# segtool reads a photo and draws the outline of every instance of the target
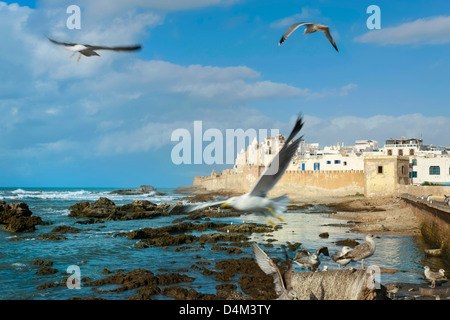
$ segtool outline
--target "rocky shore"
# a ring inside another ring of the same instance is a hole
[[[76,225],[103,223],[107,221],[117,221],[151,219],[176,215],[181,217],[172,220],[172,224],[153,228],[145,228],[113,234],[111,239],[123,237],[136,241],[133,247],[137,250],[150,250],[147,248],[170,248],[181,255],[185,250],[194,251],[208,249],[220,251],[238,258],[229,258],[213,262],[204,260],[199,256],[197,261],[177,272],[168,272],[164,270],[148,270],[144,268],[111,271],[105,268],[95,281],[86,277],[82,279],[82,287],[91,287],[94,293],[92,299],[102,299],[102,294],[120,293],[127,292],[127,299],[157,299],[161,296],[176,299],[234,299],[276,299],[272,277],[264,274],[254,261],[253,257],[243,256],[243,249],[251,246],[251,234],[263,234],[268,235],[284,225],[271,226],[263,224],[245,222],[238,224],[232,224],[210,219],[238,216],[240,212],[207,208],[188,214],[184,213],[180,210],[181,202],[177,204],[162,203],[156,204],[146,200],[136,200],[131,203],[119,206],[109,199],[103,197],[94,202],[80,202],[70,207],[69,219]],[[419,234],[413,214],[396,199],[389,198],[369,199],[354,197],[328,199],[323,212],[342,219],[351,220],[347,225],[355,232],[372,233]],[[7,204],[0,201],[0,223],[5,224],[4,229],[13,232],[29,232],[35,230],[35,226],[41,224],[52,224],[34,216],[25,203]],[[73,226],[64,225],[53,228],[50,232],[34,237],[35,240],[58,241],[64,240],[68,234],[79,234],[86,230]],[[217,282],[215,294],[205,294],[190,285],[194,280],[189,271],[190,270],[212,278]],[[203,193],[179,198],[184,202],[197,202],[208,201],[230,195],[230,193]],[[37,276],[57,275],[59,271],[52,266],[52,262],[37,260],[34,264]],[[68,275],[64,272],[59,274],[60,280],[41,284],[36,289],[45,290],[66,285]],[[312,203],[296,201],[289,206],[288,210],[298,210],[310,207]],[[291,253],[299,249],[301,243],[287,243],[286,249]],[[282,271],[286,268],[285,260],[273,259]],[[13,227],[16,220],[28,221],[29,218],[34,218],[21,227]],[[358,244],[353,241],[338,244],[354,246]],[[11,238],[11,241],[20,241],[28,236]],[[405,296],[413,298],[417,291]],[[328,238],[327,233],[323,233],[319,237]],[[265,246],[272,246],[268,240]]]

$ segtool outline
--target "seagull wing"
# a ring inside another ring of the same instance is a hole
[[[293,267],[292,260],[290,259],[286,249],[284,247],[285,258],[288,268],[284,275],[284,280],[285,286],[287,290],[291,290],[293,288],[292,285],[292,271]]]
[[[272,276],[274,280],[275,290],[277,295],[281,295],[285,290],[282,277],[278,267],[272,260],[258,245],[254,243],[252,247],[255,257],[256,262],[263,272],[267,274]]]
[[[303,25],[310,25],[314,23],[310,23],[300,22],[301,23],[296,23],[291,25],[286,31],[283,35],[280,41],[279,40],[279,45],[281,45],[296,29]]]
[[[59,45],[68,46],[74,46],[78,44],[72,43],[61,42],[51,39],[52,38],[48,38],[48,40],[55,44]]]
[[[336,44],[329,31],[329,28],[327,27],[320,30],[326,35],[326,36],[337,52],[339,52],[339,51]]]
[[[267,194],[274,186],[282,176],[287,168],[291,160],[298,148],[301,138],[295,140],[290,143],[296,134],[300,131],[303,126],[302,116],[299,116],[295,126],[285,143],[281,149],[274,157],[269,165],[263,172],[255,184],[250,192],[250,196],[256,196],[265,197]]]
[[[365,242],[363,243],[358,245],[352,250],[342,255],[337,259],[339,260],[346,259],[350,259],[359,258],[365,255],[369,252],[371,251],[371,247],[369,243]]]
[[[316,253],[318,257],[321,253],[327,256],[329,256],[329,251],[327,247],[323,246],[319,248],[316,252]]]
[[[89,45],[85,45],[86,47],[91,49],[92,50],[103,50],[122,51],[133,51],[141,49],[142,47],[141,45],[129,46],[121,46],[115,47],[101,46]]]
[[[227,200],[223,200],[221,201],[215,201],[205,202],[200,204],[196,204],[188,205],[181,207],[180,210],[182,212],[191,212],[196,210],[201,209],[208,207],[220,205],[224,203],[226,203]]]

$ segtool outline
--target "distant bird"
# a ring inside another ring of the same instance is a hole
[[[385,285],[389,298],[391,298],[391,294],[393,294],[395,299],[395,296],[398,292],[401,287],[400,285],[396,284],[385,284]]]
[[[351,259],[343,259],[339,260],[338,258],[339,258],[343,255],[352,250],[350,247],[346,246],[345,246],[340,250],[342,251],[337,251],[332,257],[333,261],[337,263],[339,266],[339,270],[341,266],[341,265],[345,267],[346,266],[351,262]]]
[[[369,234],[365,238],[366,242],[360,244],[348,252],[344,254],[337,258],[337,260],[349,259],[354,262],[359,261],[361,261],[361,265],[363,270],[365,270],[364,265],[364,259],[365,259],[373,255],[375,251],[376,245],[375,247],[374,236]]]
[[[280,46],[295,30],[301,26],[305,25],[306,27],[304,34],[317,32],[318,31],[322,31],[328,39],[338,53],[339,51],[336,44],[329,31],[329,26],[328,26],[321,24],[313,23],[299,22],[301,23],[296,23],[291,25],[286,31],[282,37],[279,43]]]
[[[221,205],[223,208],[229,206],[241,211],[245,211],[251,213],[257,213],[262,214],[268,223],[272,226],[275,224],[267,218],[266,211],[270,212],[271,215],[283,223],[283,219],[277,215],[285,212],[290,199],[285,195],[275,198],[266,198],[268,193],[283,175],[297,150],[302,137],[293,140],[296,135],[300,132],[304,124],[302,116],[299,116],[292,131],[279,152],[274,157],[269,165],[259,177],[251,191],[243,195],[232,197],[226,200],[207,202],[195,205],[188,205],[181,208],[182,212],[189,212],[207,207]]]
[[[267,274],[272,276],[275,287],[275,291],[278,296],[277,300],[293,300],[297,299],[297,292],[293,289],[291,281],[292,277],[292,263],[285,250],[286,260],[288,264],[288,268],[283,278],[278,267],[272,260],[258,245],[254,243],[253,246],[253,251],[255,258],[256,262],[263,272]]]
[[[428,266],[425,266],[424,269],[424,274],[426,279],[432,282],[431,288],[435,288],[435,285],[436,281],[444,281],[448,279],[445,276],[445,270],[443,269],[441,269],[437,272],[432,272]]]
[[[312,253],[309,251],[305,249],[298,250],[293,260],[296,263],[300,266],[310,270],[314,271],[318,268],[320,264],[319,255],[322,254],[329,256],[329,253],[328,248],[323,246],[318,249],[317,249],[316,253]]]
[[[61,42],[48,38],[52,43],[63,46],[67,49],[74,52],[70,57],[71,59],[76,52],[80,54],[76,62],[80,61],[81,55],[88,57],[95,56],[101,56],[94,50],[101,50],[124,51],[135,51],[141,49],[142,47],[141,45],[129,46],[124,46],[112,47],[102,46],[83,44],[71,43]]]

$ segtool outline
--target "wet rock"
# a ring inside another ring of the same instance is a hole
[[[54,274],[58,272],[58,270],[54,268],[46,267],[48,266],[43,266],[40,270],[35,273],[38,275],[45,275]]]
[[[67,233],[78,233],[82,231],[82,230],[77,228],[63,225],[62,226],[58,226],[52,229],[51,233],[58,233],[62,234]]]
[[[3,201],[0,201],[0,224],[4,224],[3,230],[11,232],[32,232],[36,230],[35,225],[48,225],[52,223],[47,222],[43,222],[41,218],[36,216],[32,216],[32,213],[29,209],[28,205],[24,202],[18,203],[13,203],[7,204]]]
[[[51,267],[53,264],[53,262],[51,261],[46,261],[39,259],[35,259],[37,260],[33,261],[32,265],[43,266]]]
[[[111,194],[130,195],[137,195],[146,194],[151,192],[156,191],[156,188],[152,186],[145,185],[143,185],[138,188],[139,189],[125,189],[115,190],[109,193]]]
[[[171,296],[176,300],[211,300],[216,299],[216,296],[212,294],[204,294],[200,293],[193,289],[189,289],[189,290],[185,288],[177,286],[173,287],[169,287],[162,290],[162,294],[167,296]]]
[[[349,239],[345,239],[343,240],[339,240],[335,242],[337,244],[335,245],[343,246],[347,246],[354,247],[360,244],[359,243],[359,242],[355,240]]]
[[[319,236],[321,238],[329,238],[329,233],[327,232],[323,232],[325,233],[320,233]]]

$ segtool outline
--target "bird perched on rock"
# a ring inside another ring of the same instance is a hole
[[[432,282],[431,288],[435,288],[435,285],[436,281],[443,281],[447,280],[446,276],[445,275],[445,270],[443,269],[441,269],[437,272],[432,272],[428,266],[425,266],[424,269],[424,274],[426,279]]]
[[[252,247],[256,262],[263,272],[267,274],[272,276],[275,287],[275,291],[278,296],[277,300],[292,300],[297,299],[297,292],[293,289],[291,281],[292,277],[292,263],[285,250],[286,260],[288,264],[288,268],[283,277],[278,267],[272,260],[258,245],[254,243]]]
[[[95,56],[101,56],[95,51],[98,50],[124,51],[135,51],[141,49],[142,47],[141,45],[129,46],[123,46],[111,47],[94,45],[82,44],[73,43],[61,42],[48,38],[52,43],[63,46],[70,51],[74,52],[71,57],[77,52],[80,54],[76,62],[80,61],[81,55],[88,57]]]
[[[309,251],[305,249],[298,250],[293,260],[296,263],[300,266],[305,268],[308,270],[314,271],[318,268],[320,264],[319,255],[322,254],[329,256],[329,253],[328,248],[323,246],[318,249],[317,249],[316,253],[312,253]]]
[[[358,245],[351,250],[337,258],[337,260],[340,260],[349,259],[354,262],[359,261],[361,261],[361,265],[363,270],[365,270],[364,265],[364,259],[365,259],[373,255],[375,251],[376,247],[374,240],[374,235],[368,234],[365,238],[365,242]]]
[[[338,53],[339,51],[336,44],[329,31],[329,26],[328,26],[321,24],[314,23],[300,22],[301,23],[296,23],[291,25],[286,31],[279,42],[279,45],[281,45],[295,30],[301,26],[305,25],[306,27],[304,34],[310,33],[314,33],[317,31],[322,31],[333,46]]]
[[[303,119],[300,115],[296,121],[295,125],[280,151],[274,156],[271,162],[259,177],[251,191],[243,195],[232,197],[226,200],[207,202],[201,204],[184,206],[181,210],[185,212],[189,212],[200,209],[212,206],[232,207],[238,210],[250,213],[255,213],[263,215],[268,223],[274,227],[274,223],[267,218],[266,213],[267,211],[275,218],[282,222],[284,220],[278,216],[286,211],[290,199],[285,195],[274,198],[267,198],[267,194],[275,185],[282,176],[287,168],[298,148],[302,137],[293,140],[303,127]]]
[[[392,293],[395,299],[395,296],[398,292],[401,287],[400,285],[396,284],[385,284],[385,285],[389,298],[391,298],[391,295]]]
[[[346,266],[351,262],[351,259],[343,259],[339,260],[338,258],[339,258],[343,255],[352,250],[349,246],[345,246],[343,247],[342,247],[341,251],[338,251],[334,253],[332,257],[333,261],[337,263],[340,270],[341,265],[345,267]]]

